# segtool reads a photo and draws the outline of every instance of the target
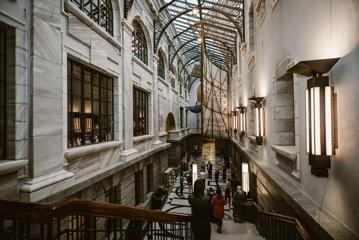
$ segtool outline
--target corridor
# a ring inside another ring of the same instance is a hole
[[[244,240],[260,240],[264,239],[259,234],[257,230],[255,225],[247,222],[241,223],[235,223],[233,220],[233,212],[228,203],[227,203],[225,207],[225,216],[223,220],[222,232],[220,233],[217,232],[217,225],[213,223],[211,225],[212,234],[211,235],[211,240],[235,240],[239,239]],[[173,213],[187,214],[191,214],[191,209],[187,199],[191,189],[190,189],[187,181],[185,179],[184,184],[183,194],[181,197],[179,188],[180,186],[180,182],[179,177],[177,177],[167,201],[162,209],[162,211]],[[224,195],[225,189],[225,182],[223,179],[222,171],[224,164],[223,158],[219,157],[220,156],[215,157],[207,154],[205,164],[207,164],[209,159],[213,165],[213,175],[212,179],[208,179],[208,174],[206,174],[206,189],[205,194],[211,186],[215,191],[216,185],[214,178],[214,172],[218,169],[220,170],[219,185]],[[196,159],[192,158],[191,163],[201,166],[202,162],[202,157],[197,157]],[[231,176],[230,169],[227,169],[226,177]],[[183,173],[187,176],[188,171]]]

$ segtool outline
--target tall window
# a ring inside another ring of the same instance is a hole
[[[6,70],[5,72],[6,64],[6,30],[0,27],[0,159],[5,159],[6,155]]]
[[[249,13],[249,49],[250,51],[254,51],[255,41],[255,37],[254,20],[254,15],[253,4],[250,8]]]
[[[184,127],[183,124],[183,109],[184,108],[180,107],[180,128],[182,129]]]
[[[148,134],[148,93],[137,88],[133,88],[133,122],[134,126],[133,128],[134,132],[134,136],[139,136]]]
[[[185,115],[185,126],[187,129],[188,125],[188,111],[186,108]]]
[[[182,96],[182,82],[183,80],[181,76],[179,76],[179,91]]]
[[[75,147],[109,141],[113,140],[113,116],[113,78],[92,69],[69,59],[68,62],[68,148]]]
[[[158,58],[159,56],[158,69],[158,76],[162,78],[163,79],[165,79],[165,65],[163,55],[161,51],[159,51]]]
[[[142,202],[143,202],[143,193],[142,195],[143,187],[143,170],[138,170],[140,171],[135,172],[135,205],[137,205]]]
[[[143,30],[139,22],[135,20],[133,22],[134,32],[133,30],[132,43],[132,48],[133,54],[143,62],[146,64],[148,64],[148,51],[146,38]]]
[[[69,0],[80,9],[89,17],[98,24],[106,30],[109,34],[113,35],[113,11],[112,7],[111,0]]]
[[[151,192],[153,189],[153,163],[151,163],[147,165],[146,169],[147,175],[147,180],[146,178],[147,184],[147,193]]]

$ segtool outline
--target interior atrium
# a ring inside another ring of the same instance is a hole
[[[359,96],[359,0],[22,0],[0,0],[0,240],[4,239],[118,239],[137,240],[141,239],[206,240],[210,239],[277,240],[359,240],[359,109],[355,98]],[[193,199],[197,198],[209,203],[209,219],[199,218]],[[226,197],[222,216],[217,218],[214,198],[220,199],[219,189]],[[205,236],[206,229],[197,226],[208,222],[210,236]],[[199,187],[204,187],[204,192],[198,195]]]

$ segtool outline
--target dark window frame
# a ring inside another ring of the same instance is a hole
[[[136,206],[140,203],[144,201],[143,196],[143,171],[142,169],[136,172],[135,173],[135,206]]]
[[[95,22],[103,28],[112,36],[113,36],[113,9],[112,5],[111,0],[85,0],[74,0],[70,0],[70,1]]]
[[[182,130],[184,126],[183,123],[183,109],[184,108],[180,107],[180,127]]]
[[[6,159],[7,151],[7,140],[6,142],[7,136],[7,96],[6,92],[7,84],[7,70],[6,72],[7,64],[7,60],[6,62],[7,54],[7,30],[4,28],[0,27],[0,65],[1,63],[0,70],[0,119],[0,158],[1,160]]]
[[[133,133],[134,137],[139,136],[147,135],[149,132],[149,116],[148,118],[149,110],[149,93],[138,88],[134,87],[133,90]]]
[[[97,144],[97,143],[113,141],[114,139],[114,78],[100,72],[78,62],[70,58],[68,58],[68,134],[68,148],[72,148],[81,146]],[[80,69],[79,76],[75,75],[74,68]],[[77,100],[78,111],[74,111]],[[86,93],[86,89],[90,91],[89,96]],[[86,102],[91,102],[90,105],[85,105]],[[85,79],[85,75],[90,77]],[[80,144],[78,144],[78,139],[80,140]],[[86,79],[91,81],[89,83]],[[78,91],[79,95],[75,93]]]
[[[148,65],[148,51],[147,40],[143,29],[141,25],[137,20],[133,20],[133,23],[132,23],[134,30],[133,28],[132,41],[132,53],[145,64]]]
[[[163,79],[165,79],[165,64],[163,55],[161,51],[159,51],[158,58],[159,58],[158,63],[158,76],[162,78]]]
[[[146,183],[147,193],[149,193],[153,191],[153,163],[149,163],[148,165],[147,163],[146,170],[147,177],[146,179]]]

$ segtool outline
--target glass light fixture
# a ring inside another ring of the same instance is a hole
[[[195,182],[198,178],[198,168],[197,164],[192,164],[192,185],[194,188],[194,184]]]
[[[306,76],[311,78],[307,80],[306,99],[306,132],[307,152],[309,155],[309,163],[311,166],[311,173],[316,176],[323,177],[328,177],[328,169],[331,167],[330,158],[335,152],[335,148],[337,148],[336,111],[336,95],[334,92],[334,88],[329,85],[329,76],[322,76],[326,73],[335,65],[339,58],[334,58],[332,59],[326,59],[306,61],[301,61],[290,69],[288,71],[292,73],[295,73]]]
[[[244,192],[248,193],[249,191],[249,168],[248,163],[244,163],[243,161],[242,166],[242,188]]]
[[[236,132],[237,134],[238,127],[237,112],[238,111],[235,110],[231,111],[233,130],[235,134]]]
[[[199,10],[196,6],[194,9],[193,7],[192,14],[193,15],[197,15],[198,17],[199,13]]]
[[[255,119],[255,133],[256,141],[257,145],[262,145],[263,143],[263,139],[265,132],[265,126],[263,100],[265,99],[262,97],[256,97],[254,96],[248,99],[253,103],[254,103]]]
[[[198,44],[201,44],[203,40],[202,37],[199,37],[197,40]]]
[[[238,107],[237,108],[239,112],[238,117],[238,122],[239,132],[241,139],[244,137],[247,131],[247,118],[246,107],[245,107],[241,105]]]

